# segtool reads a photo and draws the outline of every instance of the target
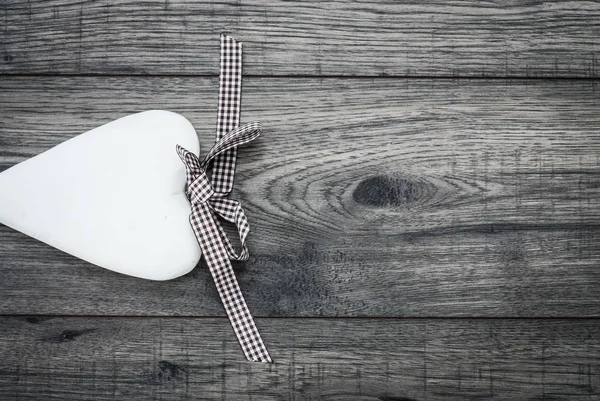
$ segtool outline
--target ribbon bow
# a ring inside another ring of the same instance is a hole
[[[186,193],[192,206],[192,213],[190,217],[190,221],[198,239],[203,254],[208,258],[212,249],[208,245],[218,236],[225,247],[230,260],[243,261],[247,260],[249,255],[246,243],[246,238],[249,232],[249,224],[239,201],[226,198],[230,191],[217,193],[214,189],[206,174],[206,169],[209,163],[217,156],[233,148],[249,142],[257,138],[262,132],[261,124],[257,122],[251,122],[233,130],[215,144],[201,162],[197,156],[178,145],[176,151],[186,167]],[[236,225],[242,246],[242,252],[236,253],[223,228],[214,218],[215,214]]]
[[[251,122],[238,127],[241,92],[241,43],[225,35],[221,35],[221,65],[219,103],[217,123],[217,141],[201,162],[197,156],[178,145],[176,149],[186,168],[186,194],[191,204],[190,223],[197,239],[202,253],[209,268],[225,310],[247,360],[261,362],[272,362],[244,299],[235,276],[230,260],[247,260],[249,256],[246,241],[249,230],[248,221],[239,201],[227,198],[233,187],[237,151],[237,147],[255,139],[263,132],[259,122]],[[237,253],[216,217],[219,216],[236,225],[242,246],[241,253]],[[210,180],[205,172],[212,164],[212,176]]]

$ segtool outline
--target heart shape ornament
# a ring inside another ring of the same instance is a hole
[[[250,228],[240,202],[228,197],[233,187],[238,146],[256,139],[262,131],[260,123],[254,122],[239,125],[241,91],[242,43],[222,33],[216,142],[201,161],[198,157],[199,145],[195,129],[185,118],[175,113],[155,110],[127,116],[87,132],[63,143],[0,174],[0,222],[82,259],[110,270],[146,279],[167,280],[182,276],[194,268],[203,254],[232,327],[247,360],[268,363],[272,361],[249,310],[235,276],[231,260],[245,261],[249,256],[246,241]],[[237,227],[242,249],[238,254],[218,221],[219,216]]]
[[[121,273],[151,280],[168,280],[184,275],[196,266],[201,256],[197,240],[189,223],[191,207],[185,193],[186,175],[185,168],[175,150],[178,144],[199,155],[199,143],[195,129],[185,117],[168,111],[153,110],[127,116],[81,134],[43,153],[0,173],[0,222],[50,245],[91,263]]]

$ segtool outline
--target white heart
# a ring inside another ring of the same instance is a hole
[[[195,267],[202,255],[188,219],[192,209],[184,192],[186,176],[185,167],[176,153],[177,144],[199,155],[199,145],[197,135],[191,123],[181,115],[167,111],[153,110],[127,116],[82,134],[0,173],[0,222],[50,245],[96,265],[118,272],[147,279],[166,280],[184,275]]]

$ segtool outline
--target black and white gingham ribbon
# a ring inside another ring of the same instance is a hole
[[[179,146],[176,151],[186,166],[187,183],[186,192],[192,207],[190,222],[215,283],[226,312],[246,358],[251,361],[272,362],[247,306],[236,279],[230,260],[248,260],[248,252],[246,238],[249,232],[248,222],[240,203],[227,197],[233,186],[237,151],[237,147],[253,140],[259,136],[262,130],[259,122],[251,122],[238,127],[241,95],[241,43],[226,35],[221,35],[221,59],[220,82],[216,143],[202,161],[195,155]],[[217,219],[217,215],[236,225],[242,246],[241,253],[236,253],[223,228]],[[212,176],[210,181],[206,174],[207,168],[212,166]]]

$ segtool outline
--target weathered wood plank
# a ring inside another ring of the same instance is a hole
[[[72,400],[179,400],[183,399],[226,400],[445,400],[485,399],[490,400],[595,400],[600,398],[600,323],[596,320],[561,320],[539,321],[507,320],[429,320],[259,319],[259,324],[270,347],[276,363],[271,365],[244,362],[226,319],[128,318],[1,318],[0,323],[0,396],[4,401],[49,399]]]
[[[599,77],[600,1],[522,1],[482,2],[477,0],[444,2],[407,0],[400,2],[360,1],[356,2],[328,1],[281,2],[268,0],[241,2],[139,0],[121,1],[35,1],[5,0],[0,5],[0,73],[149,74],[218,74],[218,34],[224,31],[234,34],[246,43],[245,73],[265,75],[341,75]]]
[[[242,121],[261,120],[265,128],[264,136],[241,152],[235,194],[244,204],[253,230],[250,240],[251,258],[238,275],[253,313],[262,316],[600,316],[600,250],[600,93],[593,81],[481,80],[281,79],[257,78],[245,80]],[[152,108],[165,108],[185,114],[198,129],[204,150],[214,141],[216,78],[6,78],[0,79],[0,168],[5,168],[78,134],[127,113]],[[126,277],[91,266],[5,227],[0,227],[0,313],[13,314],[223,315],[222,308],[205,267],[173,282],[157,283]]]

